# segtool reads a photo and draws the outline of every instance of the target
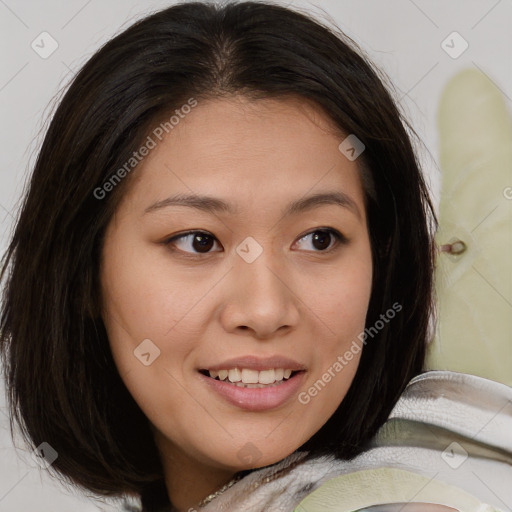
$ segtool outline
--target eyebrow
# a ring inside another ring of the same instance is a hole
[[[194,195],[176,194],[153,204],[145,209],[144,214],[162,209],[171,206],[184,206],[194,208],[211,214],[224,213],[234,215],[238,213],[238,209],[229,203],[221,199],[209,196],[199,195]],[[286,207],[282,213],[283,217],[305,212],[323,205],[336,205],[347,209],[351,211],[362,221],[362,216],[359,208],[355,201],[348,195],[343,192],[338,191],[336,192],[327,192],[319,193],[304,197],[292,202]]]

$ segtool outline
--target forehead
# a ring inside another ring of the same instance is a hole
[[[339,151],[338,146],[345,136],[317,105],[298,98],[249,100],[243,97],[198,101],[198,105],[187,114],[160,140],[150,133],[156,145],[138,167],[133,193],[140,199],[159,201],[174,192],[225,197],[237,210],[270,203],[284,204],[315,192],[331,190],[346,193],[364,211],[364,204],[360,173],[357,163],[349,160]]]

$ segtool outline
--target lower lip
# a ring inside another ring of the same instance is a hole
[[[200,378],[217,393],[234,406],[251,411],[261,411],[273,409],[283,405],[295,395],[300,387],[304,377],[305,371],[300,371],[290,378],[284,381],[280,384],[263,388],[246,388],[214,379],[199,373]]]

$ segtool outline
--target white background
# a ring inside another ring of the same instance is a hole
[[[512,0],[319,0],[311,2],[297,1],[288,2],[293,6],[302,6],[321,16],[327,16],[366,50],[371,59],[388,74],[396,87],[398,99],[426,146],[423,156],[425,172],[428,176],[437,209],[441,176],[437,164],[436,110],[441,90],[458,70],[468,67],[478,67],[502,90],[510,110],[512,93]],[[0,24],[2,65],[0,71],[1,134],[2,146],[0,153],[0,250],[4,251],[24,182],[30,170],[43,132],[44,122],[53,104],[51,100],[101,44],[145,14],[172,5],[171,1],[113,0],[0,0]],[[4,397],[2,393],[0,415],[0,511],[13,512],[35,510],[39,512],[97,511],[98,505],[69,491],[30,464],[29,455],[20,448],[14,451],[9,432]],[[457,59],[452,59],[441,47],[441,42],[453,31],[459,32],[469,44],[469,49]],[[43,31],[48,31],[58,43],[58,48],[48,59],[43,59],[32,50],[31,43]]]

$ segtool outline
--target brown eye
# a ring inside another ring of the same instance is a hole
[[[299,242],[311,239],[310,245],[313,247],[312,251],[317,252],[327,252],[335,246],[341,243],[347,243],[348,241],[345,236],[336,230],[329,228],[324,229],[317,229],[303,236],[299,240]]]
[[[165,245],[177,246],[180,251],[193,254],[208,254],[217,241],[215,237],[209,233],[198,231],[192,231],[190,232],[175,236],[165,242]]]

